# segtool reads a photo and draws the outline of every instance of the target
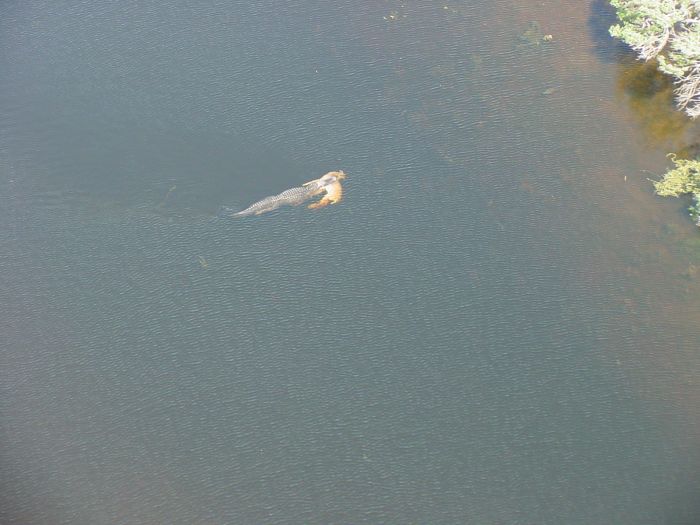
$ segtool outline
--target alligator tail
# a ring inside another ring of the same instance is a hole
[[[225,206],[221,206],[218,210],[216,214],[217,217],[226,218],[224,217],[229,217],[235,213],[233,209],[229,207]]]

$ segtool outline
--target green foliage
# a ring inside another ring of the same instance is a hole
[[[675,24],[684,20],[687,9],[679,9],[679,4],[689,4],[689,0],[678,2],[671,0],[611,0],[611,5],[616,8],[620,24],[611,27],[610,31],[613,36],[624,41],[639,53],[642,59],[647,60],[654,57],[664,48],[673,29]]]
[[[700,2],[696,0],[611,0],[611,5],[616,8],[620,23],[609,28],[611,35],[622,40],[632,47],[643,60],[657,59],[661,71],[672,76],[677,84],[676,95],[676,103],[692,117],[700,116]]]
[[[700,160],[678,159],[672,156],[672,161],[676,167],[666,172],[661,181],[654,182],[655,191],[658,195],[678,197],[685,194],[700,195]]]

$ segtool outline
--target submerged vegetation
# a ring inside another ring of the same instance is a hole
[[[687,143],[688,130],[693,127],[692,122],[684,113],[674,110],[673,93],[673,83],[669,77],[657,69],[655,62],[641,62],[632,60],[626,56],[618,58],[616,81],[616,89],[620,98],[625,99],[629,108],[633,110],[633,115],[644,132],[643,136],[649,145],[661,145],[674,151],[684,147]],[[688,158],[691,151],[684,154],[679,153],[679,158]]]
[[[609,28],[611,35],[627,43],[637,54],[639,58],[645,61],[655,60],[659,70],[672,78],[675,85],[674,93],[676,105],[694,120],[700,115],[700,0],[609,0],[615,9],[620,23]],[[699,226],[700,200],[700,159],[679,159],[670,154],[675,167],[667,172],[662,179],[654,184],[657,194],[665,196],[693,195],[693,205],[689,211]]]

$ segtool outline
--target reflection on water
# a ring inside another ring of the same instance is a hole
[[[592,0],[590,3],[589,15],[587,22],[589,33],[596,55],[599,59],[608,63],[616,63],[626,57],[634,56],[632,51],[623,43],[619,40],[612,37],[609,32],[609,28],[618,22],[616,11],[610,4],[609,0]]]

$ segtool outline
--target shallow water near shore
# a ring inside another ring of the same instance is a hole
[[[197,3],[147,7],[135,1],[66,7],[39,0],[0,6],[0,289],[2,296],[0,371],[0,522],[43,524],[184,523],[401,523],[696,524],[700,465],[700,234],[685,214],[686,201],[654,197],[650,181],[667,167],[666,153],[691,145],[698,128],[664,110],[663,86],[648,91],[636,64],[600,30],[611,22],[601,2],[460,2],[441,5],[362,1],[346,7],[320,2]],[[259,217],[234,220],[216,216],[223,205],[235,210],[335,169],[347,172],[342,203],[319,210],[285,207]]]

